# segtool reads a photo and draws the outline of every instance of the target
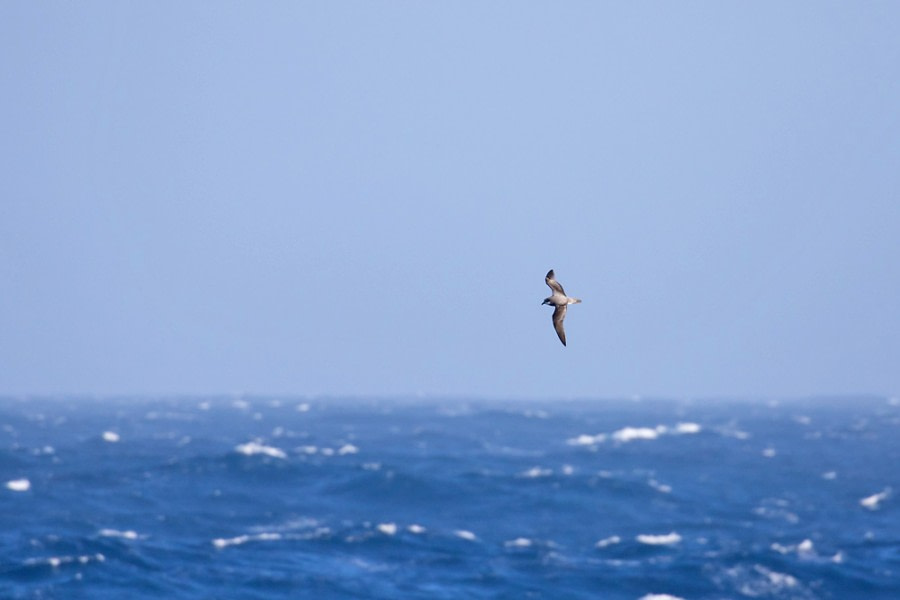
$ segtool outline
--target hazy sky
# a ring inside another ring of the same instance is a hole
[[[98,393],[447,394],[497,397],[792,395],[859,392],[900,394],[900,3],[894,2],[117,2],[5,2],[0,12],[0,393]],[[543,277],[549,268],[582,304],[569,308],[566,349],[553,333]]]

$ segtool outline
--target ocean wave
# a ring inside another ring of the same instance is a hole
[[[675,532],[671,532],[667,534],[638,534],[635,539],[640,543],[647,545],[669,546],[679,544],[682,540],[682,536]]]
[[[286,459],[287,455],[284,451],[276,447],[265,445],[256,440],[248,443],[241,444],[235,447],[235,451],[248,456],[259,455],[263,455],[280,459]]]
[[[216,538],[210,543],[217,548],[222,549],[231,546],[237,546],[252,542],[259,542],[278,541],[282,539],[282,533],[270,532],[251,535],[243,535],[230,538]]]
[[[891,488],[885,488],[883,491],[863,498],[859,501],[860,505],[867,509],[874,511],[879,509],[882,502],[890,497],[891,493]]]
[[[699,424],[691,422],[679,422],[673,426],[659,425],[652,427],[636,427],[630,426],[624,427],[610,433],[586,434],[581,434],[567,440],[567,444],[575,446],[594,446],[610,440],[620,443],[626,443],[638,440],[654,440],[665,435],[691,435],[700,433],[703,429]]]
[[[29,479],[25,478],[10,480],[6,482],[6,488],[12,491],[17,492],[28,492],[31,488],[31,483]]]
[[[141,536],[135,530],[126,530],[122,531],[114,529],[102,529],[97,533],[102,537],[120,538],[130,540],[138,540]]]

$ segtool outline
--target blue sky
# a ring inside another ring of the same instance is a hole
[[[0,6],[0,369],[0,393],[121,393],[416,394],[500,397],[751,396],[900,392],[900,4],[892,2],[645,3],[538,2],[17,3]],[[566,349],[553,334],[543,278],[549,268],[583,303],[568,310]]]

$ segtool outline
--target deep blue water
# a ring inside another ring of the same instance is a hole
[[[159,399],[0,399],[0,598],[495,598],[726,599],[900,598],[900,401],[878,397],[772,402],[597,401],[593,402],[371,401],[244,397]]]

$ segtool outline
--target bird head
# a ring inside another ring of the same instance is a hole
[[[545,305],[550,304],[550,298],[548,297],[543,300],[542,305]]]

